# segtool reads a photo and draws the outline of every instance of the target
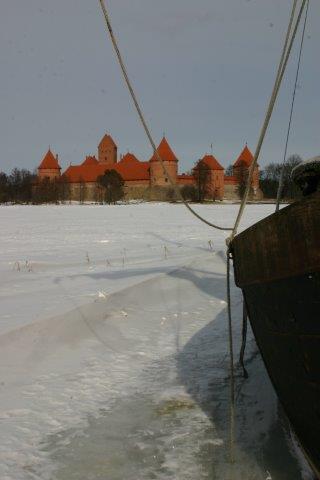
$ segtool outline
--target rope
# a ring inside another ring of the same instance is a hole
[[[276,205],[276,212],[279,211],[280,203],[282,195],[284,183],[284,175],[285,165],[287,154],[288,145],[290,136],[293,114],[295,101],[298,82],[302,55],[303,48],[306,28],[307,21],[308,17],[309,5],[309,0],[307,0],[307,3],[303,28],[298,59],[298,62],[294,87],[291,106],[290,114],[285,146],[283,161],[282,166],[277,194]]]
[[[291,37],[290,36],[293,23],[292,19],[295,13],[296,7],[296,0],[294,1],[288,30],[289,34],[286,39],[275,81],[273,89],[268,106],[263,125],[261,130],[256,149],[253,162],[251,164],[249,169],[247,182],[245,191],[233,229],[231,236],[226,242],[231,243],[237,232],[245,207],[247,203],[254,171],[256,166],[270,121],[279,91],[287,65],[296,35],[303,11],[305,7],[307,0],[303,0],[294,27]]]
[[[180,190],[171,177],[157,149],[149,128],[147,124],[128,75],[128,73],[120,52],[117,41],[113,32],[109,14],[105,4],[104,0],[99,0],[104,17],[106,26],[110,36],[121,70],[126,84],[128,88],[140,120],[154,153],[162,168],[177,196],[189,211],[197,218],[209,226],[219,230],[228,231],[232,231],[233,229],[229,227],[222,227],[212,223],[207,220],[196,212],[183,197]]]
[[[245,367],[244,360],[245,351],[247,338],[247,329],[248,319],[245,302],[243,298],[243,308],[242,337],[242,341],[240,353],[239,362],[242,368],[243,372],[243,376],[247,379],[249,376],[247,371]]]
[[[231,301],[230,274],[230,264],[232,257],[232,255],[228,247],[227,254],[227,294],[228,316],[228,326],[229,348],[230,377],[230,423],[229,438],[230,460],[230,464],[235,462],[234,446],[235,432],[235,384],[234,361],[233,336],[232,323]]]

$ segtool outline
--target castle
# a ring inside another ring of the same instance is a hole
[[[80,165],[70,165],[62,174],[57,154],[55,157],[49,148],[38,168],[38,176],[40,180],[45,178],[62,180],[70,185],[70,198],[77,201],[82,196],[82,200],[93,201],[99,201],[99,186],[96,179],[107,170],[114,169],[119,173],[124,181],[125,196],[129,199],[139,199],[162,200],[166,199],[171,186],[155,152],[148,161],[140,161],[132,152],[118,158],[118,149],[116,144],[109,134],[105,134],[98,146],[98,156],[87,156]],[[253,160],[253,156],[249,149],[246,145],[233,165],[232,175],[226,176],[224,168],[213,155],[205,154],[201,160],[201,164],[205,167],[208,173],[207,188],[208,200],[239,199],[239,185],[243,176],[243,172],[247,172]],[[187,185],[197,186],[197,181],[194,174],[178,173],[178,166],[179,161],[165,137],[163,137],[157,150],[173,182],[179,187]],[[259,188],[259,169],[256,165],[252,182],[252,197],[256,199],[261,198],[261,192]]]

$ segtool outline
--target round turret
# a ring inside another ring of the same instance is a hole
[[[48,151],[44,157],[38,168],[38,177],[41,178],[47,178],[51,179],[58,178],[61,176],[61,168],[58,161],[58,156],[57,154],[55,158],[49,147]]]
[[[157,151],[165,166],[167,171],[174,183],[176,183],[177,179],[178,167],[178,160],[169,145],[164,136],[157,149]],[[150,182],[152,186],[170,186],[170,182],[166,173],[164,170],[162,165],[157,156],[155,152],[150,160]]]

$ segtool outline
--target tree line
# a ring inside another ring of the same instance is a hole
[[[57,178],[51,179],[47,177],[39,179],[37,174],[25,169],[14,168],[10,174],[0,172],[0,203],[31,204],[56,203],[64,203],[71,200],[71,187],[67,178],[63,175]],[[114,170],[109,170],[97,178],[97,190],[96,201],[99,203],[114,203],[124,198],[124,182],[121,176]],[[79,179],[78,198],[73,198],[81,203],[85,202],[86,196],[86,185],[84,181]]]
[[[0,203],[32,203],[32,199],[33,195],[32,188],[33,183],[35,180],[36,176],[28,170],[24,169],[20,169],[14,168],[10,174],[8,175],[3,172],[0,172]]]
[[[66,177],[62,176],[57,179],[50,180],[49,178],[38,179],[37,175],[28,170],[15,168],[8,175],[3,172],[0,172],[0,203],[13,203],[30,204],[51,203],[55,203],[67,201],[70,197],[70,187]]]
[[[260,173],[260,186],[265,198],[269,198],[272,199],[277,197],[277,192],[281,174],[282,165],[277,163],[269,163]],[[295,154],[290,156],[284,164],[283,173],[283,181],[282,200],[294,200],[301,197],[301,191],[297,185],[292,181],[291,174],[293,168],[302,162],[302,158],[299,155]]]

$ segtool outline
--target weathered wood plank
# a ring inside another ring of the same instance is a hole
[[[277,212],[257,223],[237,236],[232,243],[232,251],[234,258],[234,265],[236,284],[241,287],[247,285],[262,283],[318,271],[320,267],[320,193],[318,192]]]

